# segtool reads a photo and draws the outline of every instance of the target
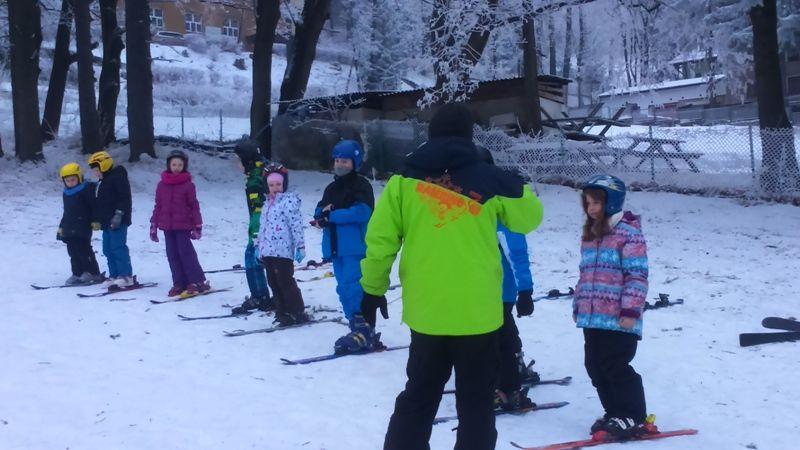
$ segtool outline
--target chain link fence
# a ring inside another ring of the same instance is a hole
[[[706,194],[764,197],[797,201],[800,197],[800,175],[797,168],[798,150],[800,146],[800,129],[760,129],[752,126],[684,127],[633,127],[630,132],[614,135],[600,142],[583,142],[567,140],[562,136],[553,135],[535,138],[530,136],[512,137],[499,130],[478,130],[475,140],[492,152],[498,165],[520,171],[535,182],[569,184],[575,185],[596,174],[607,173],[616,175],[635,188]]]

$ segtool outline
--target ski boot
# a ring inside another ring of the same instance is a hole
[[[604,425],[607,420],[608,420],[610,416],[606,412],[602,417],[598,418],[592,425],[590,428],[590,434],[593,434],[599,431],[603,430]]]
[[[186,296],[195,296],[199,294],[203,293],[211,289],[210,284],[206,279],[205,281],[198,283],[192,283],[188,284],[184,293],[182,293]]]
[[[648,433],[644,422],[639,423],[634,419],[630,417],[623,417],[611,416],[602,424],[602,429],[592,434],[595,436],[602,433],[606,433],[616,440],[625,440],[641,436]]]
[[[495,390],[494,407],[496,409],[500,409],[506,411],[520,410],[535,407],[536,405],[528,396],[528,387],[522,389],[513,391],[507,394],[500,390]]]
[[[102,274],[91,274],[85,271],[79,278],[81,284],[94,284],[103,281],[105,278]]]
[[[171,289],[169,291],[167,295],[169,297],[175,297],[181,295],[184,291],[185,290],[183,286],[179,285],[173,285]]]
[[[535,364],[535,360],[532,359],[527,365],[524,360],[524,355],[521,351],[518,355],[518,365],[520,376],[520,382],[524,385],[529,384],[534,384],[539,382],[541,378],[537,372],[533,370],[533,365]]]
[[[334,353],[340,354],[360,353],[374,351],[384,347],[380,340],[380,333],[375,333],[374,329],[366,322],[361,314],[356,314],[350,322],[350,326],[351,332],[346,335],[339,338],[334,345]]]
[[[302,324],[311,321],[308,315],[302,312],[298,314],[284,313],[277,313],[274,322],[279,327],[283,327]]]
[[[80,276],[72,275],[63,283],[67,286],[75,286],[81,284]]]
[[[112,284],[107,288],[110,290],[119,290],[129,288],[135,286],[137,283],[135,276],[122,276],[114,279]]]
[[[243,314],[256,309],[267,312],[275,310],[274,301],[273,303],[269,297],[247,297],[241,305],[232,309],[232,315]]]

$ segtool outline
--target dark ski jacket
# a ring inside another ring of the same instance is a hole
[[[110,222],[116,210],[123,211],[122,225],[127,226],[131,225],[132,202],[131,191],[126,169],[121,166],[115,166],[103,174],[103,178],[96,184],[95,195],[94,215],[95,221],[100,223],[103,230],[110,229]]]
[[[322,252],[325,259],[337,256],[363,256],[366,251],[365,236],[368,223],[374,209],[374,193],[371,185],[368,180],[354,171],[337,178],[325,188],[322,199],[317,205],[315,212],[315,218],[319,220],[323,215],[322,209],[329,204],[334,205],[328,216],[329,223],[323,230]]]
[[[83,182],[72,188],[65,188],[63,192],[63,214],[59,226],[61,230],[60,238],[63,242],[72,239],[82,239],[89,240],[92,236],[92,230],[91,226],[92,218],[92,208],[96,184],[92,182]]]

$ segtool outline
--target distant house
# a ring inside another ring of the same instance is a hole
[[[243,43],[247,48],[247,37],[255,34],[255,17],[252,0],[149,0],[151,30],[154,35],[154,42],[158,42],[160,34],[170,40],[169,44],[175,44],[177,39],[188,34],[201,34],[210,38],[227,39]],[[124,11],[124,0],[119,0],[119,10]]]

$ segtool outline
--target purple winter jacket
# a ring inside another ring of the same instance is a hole
[[[161,180],[156,188],[155,205],[150,222],[162,230],[192,230],[202,225],[202,219],[194,185],[189,172],[173,173],[164,170],[161,175]]]

